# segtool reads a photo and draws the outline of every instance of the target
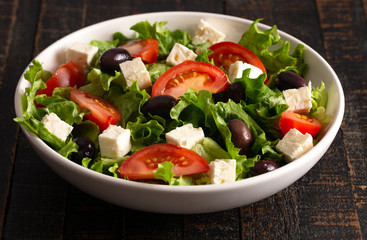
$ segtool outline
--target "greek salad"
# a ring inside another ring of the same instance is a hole
[[[69,47],[65,53],[66,61],[54,74],[42,68],[42,63],[34,59],[23,77],[32,84],[25,91],[22,99],[24,110],[23,117],[13,119],[31,131],[61,155],[89,169],[115,177],[136,181],[174,185],[188,185],[217,184],[236,181],[272,171],[296,159],[311,149],[321,137],[320,130],[328,124],[330,117],[326,114],[327,94],[324,84],[316,87],[302,77],[308,69],[303,57],[305,47],[299,43],[290,54],[290,43],[281,39],[275,26],[266,30],[259,30],[258,25],[261,19],[254,21],[244,33],[238,42],[226,41],[226,36],[203,18],[198,24],[194,37],[185,30],[171,30],[164,26],[168,23],[141,21],[130,28],[137,33],[133,39],[117,31],[108,41],[92,40],[88,43],[77,42]]]

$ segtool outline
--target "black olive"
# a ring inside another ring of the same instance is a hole
[[[280,167],[279,163],[273,160],[265,159],[257,162],[256,162],[254,167],[250,168],[250,172],[251,176],[254,176],[269,172],[274,170]]]
[[[242,121],[238,119],[231,119],[227,124],[228,127],[232,134],[231,139],[233,143],[236,147],[241,149],[240,154],[245,154],[250,152],[250,149],[252,145],[252,137],[251,133],[246,124]]]
[[[170,110],[178,103],[177,99],[169,95],[159,95],[149,99],[146,103],[142,106],[141,111],[144,115],[148,115],[149,112],[152,115],[157,115],[165,119],[170,119]]]
[[[93,141],[86,137],[78,137],[73,139],[73,143],[74,141],[78,146],[79,147],[78,152],[73,152],[71,155],[71,160],[74,162],[81,164],[83,158],[89,158],[93,159],[95,155],[96,151],[95,145]]]
[[[227,102],[230,98],[231,99],[236,103],[239,103],[241,99],[242,100],[245,100],[245,95],[243,87],[240,84],[236,83],[232,83],[226,88],[223,94],[223,102]]]
[[[299,75],[291,71],[287,71],[279,74],[274,80],[275,84],[278,89],[282,91],[285,90],[290,89],[303,87],[308,85],[307,84],[306,81]]]
[[[131,60],[132,58],[127,50],[122,48],[112,48],[107,50],[100,56],[99,63],[102,72],[107,73],[111,75],[115,75],[115,71],[120,71],[120,69],[119,64],[126,61]]]

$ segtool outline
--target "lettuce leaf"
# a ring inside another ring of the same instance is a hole
[[[46,98],[46,95],[36,95],[37,91],[42,88],[46,88],[45,82],[52,74],[44,70],[41,63],[37,60],[33,60],[31,64],[23,77],[31,83],[31,86],[26,88],[23,103],[25,107],[22,118],[14,118],[14,121],[22,125],[37,135],[43,140],[56,150],[60,150],[65,144],[65,142],[49,132],[49,131],[44,125],[41,121],[43,116],[48,112],[42,108],[37,108],[35,102],[36,100],[40,101],[41,99]],[[66,118],[59,113],[59,117]]]
[[[181,186],[188,185],[192,185],[192,179],[189,177],[185,177],[181,176],[176,178],[172,172],[172,169],[174,165],[173,163],[166,161],[167,162],[160,163],[158,164],[158,168],[152,172],[154,172],[155,179],[156,178],[164,181],[170,185],[177,185]]]
[[[267,135],[273,139],[276,139],[282,136],[282,134],[278,124],[280,119],[283,112],[289,108],[285,101],[283,95],[279,90],[275,89],[271,89],[266,85],[264,83],[265,78],[265,74],[260,75],[258,78],[254,79],[249,78],[249,74],[250,70],[246,69],[243,73],[242,78],[235,79],[235,83],[240,84],[243,88],[245,93],[246,99],[243,109],[256,121],[267,134]]]
[[[110,90],[106,96],[105,99],[115,106],[119,110],[121,114],[121,119],[120,123],[122,127],[126,126],[127,122],[136,121],[136,120],[140,113],[140,108],[151,96],[144,90],[139,90],[136,80],[132,85],[126,92],[119,86],[111,86]]]
[[[271,28],[266,30],[260,30],[257,25],[262,19],[258,19],[252,23],[249,28],[242,36],[239,42],[239,44],[249,49],[257,55],[266,67],[268,74],[269,81],[268,85],[273,86],[273,80],[280,72],[287,71],[293,71],[302,76],[306,69],[306,65],[303,60],[303,50],[306,48],[302,45],[296,45],[293,55],[289,55],[290,47],[290,43],[287,41],[284,42],[282,41],[275,25]],[[277,44],[278,48],[274,49]]]
[[[143,116],[139,116],[136,122],[128,122],[126,126],[127,129],[130,129],[131,133],[132,148],[132,152],[134,152],[144,147],[157,143],[161,141],[161,134],[164,132],[165,128],[156,120],[152,120],[146,121],[146,120]]]
[[[153,38],[158,40],[159,49],[158,58],[160,59],[168,55],[171,50],[176,42],[188,47],[189,47],[192,39],[188,32],[179,30],[172,31],[164,27],[168,21],[156,22],[152,25],[147,21],[142,21],[132,26],[130,29],[138,33],[138,38],[144,39]]]
[[[311,116],[312,116],[318,120],[325,126],[329,123],[331,119],[330,115],[326,113],[326,109],[328,98],[328,94],[325,88],[325,86],[324,82],[321,82],[321,86],[318,88],[313,88],[311,93],[312,103],[312,107],[310,111]]]
[[[153,63],[151,64],[147,64],[146,67],[149,73],[152,83],[153,85],[157,79],[165,72],[171,67],[169,66],[164,63]]]
[[[214,160],[217,159],[229,159],[230,157],[229,153],[222,149],[220,145],[212,139],[208,137],[205,137],[203,141],[204,142],[199,143],[194,146],[192,150],[197,153],[205,159],[209,163]]]
[[[88,158],[84,158],[82,161],[82,165],[85,167],[97,172],[112,176],[120,179],[120,175],[117,170],[121,164],[128,156],[124,156],[126,157],[115,159],[106,158],[102,157],[98,157],[93,161],[92,159]]]

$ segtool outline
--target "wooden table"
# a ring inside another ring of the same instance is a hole
[[[80,1],[0,0],[0,109],[2,109],[0,129],[0,236],[4,239],[363,239],[367,238],[367,99],[367,1],[341,0],[273,0],[260,1],[240,0],[199,0],[172,1],[168,0],[146,0],[106,1],[88,0]],[[115,206],[89,196],[66,183],[49,169],[30,147],[18,125],[14,123],[13,97],[16,84],[23,70],[36,54],[61,37],[85,26],[112,18],[139,13],[174,10],[216,12],[251,19],[263,18],[263,24],[274,25],[305,42],[326,58],[338,75],[345,91],[346,107],[344,120],[340,130],[329,150],[314,168],[297,182],[273,196],[248,206],[221,212],[192,215],[170,215],[141,212]]]

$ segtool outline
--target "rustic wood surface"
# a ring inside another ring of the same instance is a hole
[[[367,239],[367,84],[367,0],[266,0],[262,1],[242,0],[175,0],[143,0],[109,1],[87,0],[79,1],[47,0],[0,0],[0,108],[3,112],[0,116],[0,239],[7,239]],[[276,24],[278,28],[304,41],[322,55],[333,67],[340,79],[344,89],[346,104],[344,120],[340,130],[329,150],[314,168],[297,182],[275,195],[256,203],[239,208],[215,213],[191,215],[170,215],[141,212],[115,206],[96,199],[69,185],[51,171],[40,159],[29,145],[19,127],[12,119],[15,115],[13,107],[13,98],[16,84],[24,69],[34,56],[58,39],[78,29],[107,19],[139,13],[177,10],[214,12],[251,19],[263,18],[263,23],[270,25]]]

